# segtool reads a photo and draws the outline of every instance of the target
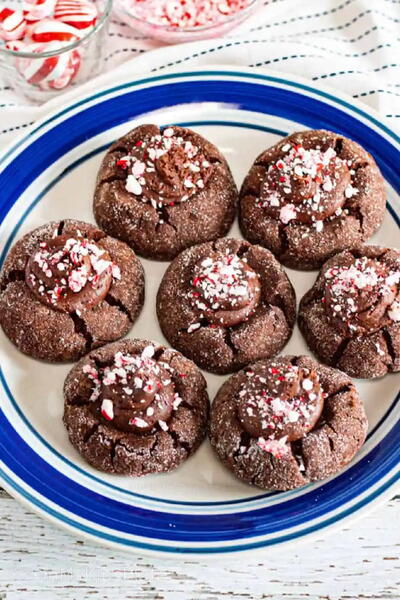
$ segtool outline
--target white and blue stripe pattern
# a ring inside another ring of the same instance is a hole
[[[315,81],[321,81],[367,103],[391,121],[393,128],[399,128],[398,97],[400,93],[400,0],[381,0],[377,3],[366,0],[260,0],[260,7],[257,13],[226,38],[155,50],[160,45],[134,31],[113,16],[110,25],[110,35],[105,67],[109,75],[102,76],[93,86],[95,90],[104,83],[111,84],[120,71],[117,67],[125,63],[122,71],[139,76],[171,68],[219,65],[261,66],[282,72],[301,75]],[[0,144],[12,139],[17,132],[22,132],[49,108],[40,109],[28,105],[0,82]]]
[[[0,415],[0,437],[1,477],[7,489],[44,515],[78,533],[109,544],[148,552],[202,554],[236,552],[286,543],[321,532],[339,522],[343,522],[392,494],[399,477],[400,451],[400,398],[394,398],[389,408],[370,433],[367,443],[346,471],[328,481],[284,494],[263,494],[228,502],[171,501],[131,492],[87,471],[65,458],[42,437],[28,421],[12,393],[4,372],[0,371],[1,408]],[[364,110],[362,106],[296,79],[258,73],[216,70],[159,75],[123,84],[92,95],[52,115],[16,144],[0,160],[0,210],[2,246],[0,264],[30,212],[56,180],[47,179],[40,193],[22,200],[26,191],[48,167],[74,149],[110,129],[145,113],[193,101],[235,106],[229,113],[235,117],[226,121],[226,111],[223,107],[217,125],[252,129],[269,128],[259,123],[270,114],[279,126],[274,132],[281,136],[287,132],[279,125],[290,121],[309,127],[321,127],[336,130],[355,139],[373,153],[388,182],[396,192],[400,193],[400,139],[376,115]],[[87,155],[80,153],[58,179],[87,159]],[[399,206],[389,205],[391,217],[399,223]],[[190,126],[210,123],[199,115],[199,121],[183,123]],[[105,149],[100,145],[91,150],[91,156]]]

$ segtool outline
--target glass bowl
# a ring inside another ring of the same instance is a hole
[[[132,0],[115,0],[114,6],[115,11],[119,18],[131,27],[134,31],[138,32],[167,44],[172,44],[193,41],[222,36],[250,16],[261,3],[261,0],[250,0],[248,5],[242,9],[231,15],[223,17],[219,20],[203,26],[194,27],[190,27],[183,29],[178,29],[172,26],[156,24],[138,17],[134,15],[132,10],[129,6]]]
[[[18,93],[39,104],[52,98],[70,87],[87,81],[101,72],[104,62],[104,53],[108,28],[108,19],[112,10],[113,0],[93,0],[98,12],[97,20],[94,26],[78,40],[73,42],[47,42],[42,44],[36,43],[35,51],[25,51],[18,49],[18,42],[8,42],[9,48],[5,47],[5,43],[0,41],[0,73],[3,81]],[[8,3],[11,8],[21,8],[22,2],[15,2]]]

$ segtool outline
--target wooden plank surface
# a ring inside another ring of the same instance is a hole
[[[264,557],[251,558],[235,557],[226,561],[214,560],[206,564],[187,559],[161,560],[116,552],[75,538],[35,515],[3,492],[0,496],[0,600],[208,600],[313,600],[400,599],[400,499],[395,499],[347,529],[318,542],[302,545],[297,550],[268,552]]]

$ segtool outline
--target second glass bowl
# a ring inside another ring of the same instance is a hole
[[[249,0],[248,4],[243,8],[231,14],[221,15],[221,19],[200,26],[183,28],[179,28],[169,25],[156,24],[150,21],[139,17],[134,14],[133,4],[132,0],[115,0],[114,7],[118,17],[131,27],[135,31],[167,44],[173,44],[194,41],[222,36],[250,16],[261,3],[261,0]],[[139,4],[144,5],[146,1],[143,1]]]

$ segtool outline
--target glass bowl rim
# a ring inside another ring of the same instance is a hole
[[[129,18],[143,26],[150,27],[156,31],[166,33],[183,34],[181,35],[200,33],[210,31],[214,29],[231,23],[237,19],[247,11],[249,11],[259,4],[261,4],[261,0],[250,0],[249,4],[238,11],[227,17],[218,21],[213,22],[210,24],[197,27],[191,27],[179,29],[168,25],[163,25],[152,23],[152,22],[133,15],[126,10],[122,5],[121,0],[118,0],[118,10],[122,10]]]
[[[35,59],[46,58],[56,56],[77,48],[84,42],[101,30],[111,13],[114,0],[105,0],[105,5],[104,10],[101,16],[97,21],[95,25],[88,33],[78,40],[67,44],[57,49],[38,53],[36,52],[30,52],[10,50],[0,46],[0,56],[1,54],[18,58],[28,58]]]

